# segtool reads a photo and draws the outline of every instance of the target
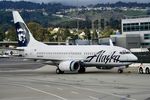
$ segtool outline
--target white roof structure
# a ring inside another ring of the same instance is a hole
[[[148,52],[150,51],[146,48],[133,48],[129,50],[132,52]]]

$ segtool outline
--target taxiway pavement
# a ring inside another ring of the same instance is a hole
[[[135,69],[134,71],[130,73],[126,72],[122,74],[118,74],[115,70],[107,71],[101,71],[95,68],[91,68],[87,69],[86,73],[82,74],[73,73],[59,74],[59,75],[55,73],[56,66],[49,66],[47,65],[45,66],[41,64],[37,63],[19,60],[19,62],[15,60],[15,61],[10,62],[12,61],[4,59],[6,60],[2,61],[0,59],[0,100],[150,100],[150,75],[144,74],[138,74]],[[4,62],[6,61],[7,63]]]

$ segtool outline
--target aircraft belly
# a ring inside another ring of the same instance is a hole
[[[116,67],[129,65],[129,63],[109,63],[105,64],[105,63],[91,62],[85,62],[85,64],[84,62],[85,66],[101,66],[101,67],[105,66],[103,67],[107,66]]]

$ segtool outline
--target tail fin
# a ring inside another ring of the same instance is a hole
[[[18,12],[19,11],[14,11],[12,12],[13,16],[14,22],[16,28],[16,32],[18,37],[18,43],[20,47],[24,47],[28,46],[29,42],[31,42],[33,40],[34,41],[35,40],[32,35],[30,31],[25,23]]]

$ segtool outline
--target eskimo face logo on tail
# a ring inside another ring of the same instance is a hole
[[[24,46],[23,47],[26,46],[28,45],[29,41],[29,32],[25,25],[23,24],[25,23],[18,22],[14,25],[16,26],[16,30],[18,37],[18,42],[19,46],[22,46],[20,47]]]
[[[105,54],[106,51],[102,50],[100,51],[95,55],[93,56],[89,56],[85,59],[87,59],[87,62],[92,62],[90,61],[94,60],[94,62],[104,62],[106,64],[111,62],[115,62],[115,63],[119,62],[120,55],[118,55],[117,56],[116,51],[112,52],[112,54],[108,55],[110,54]]]

